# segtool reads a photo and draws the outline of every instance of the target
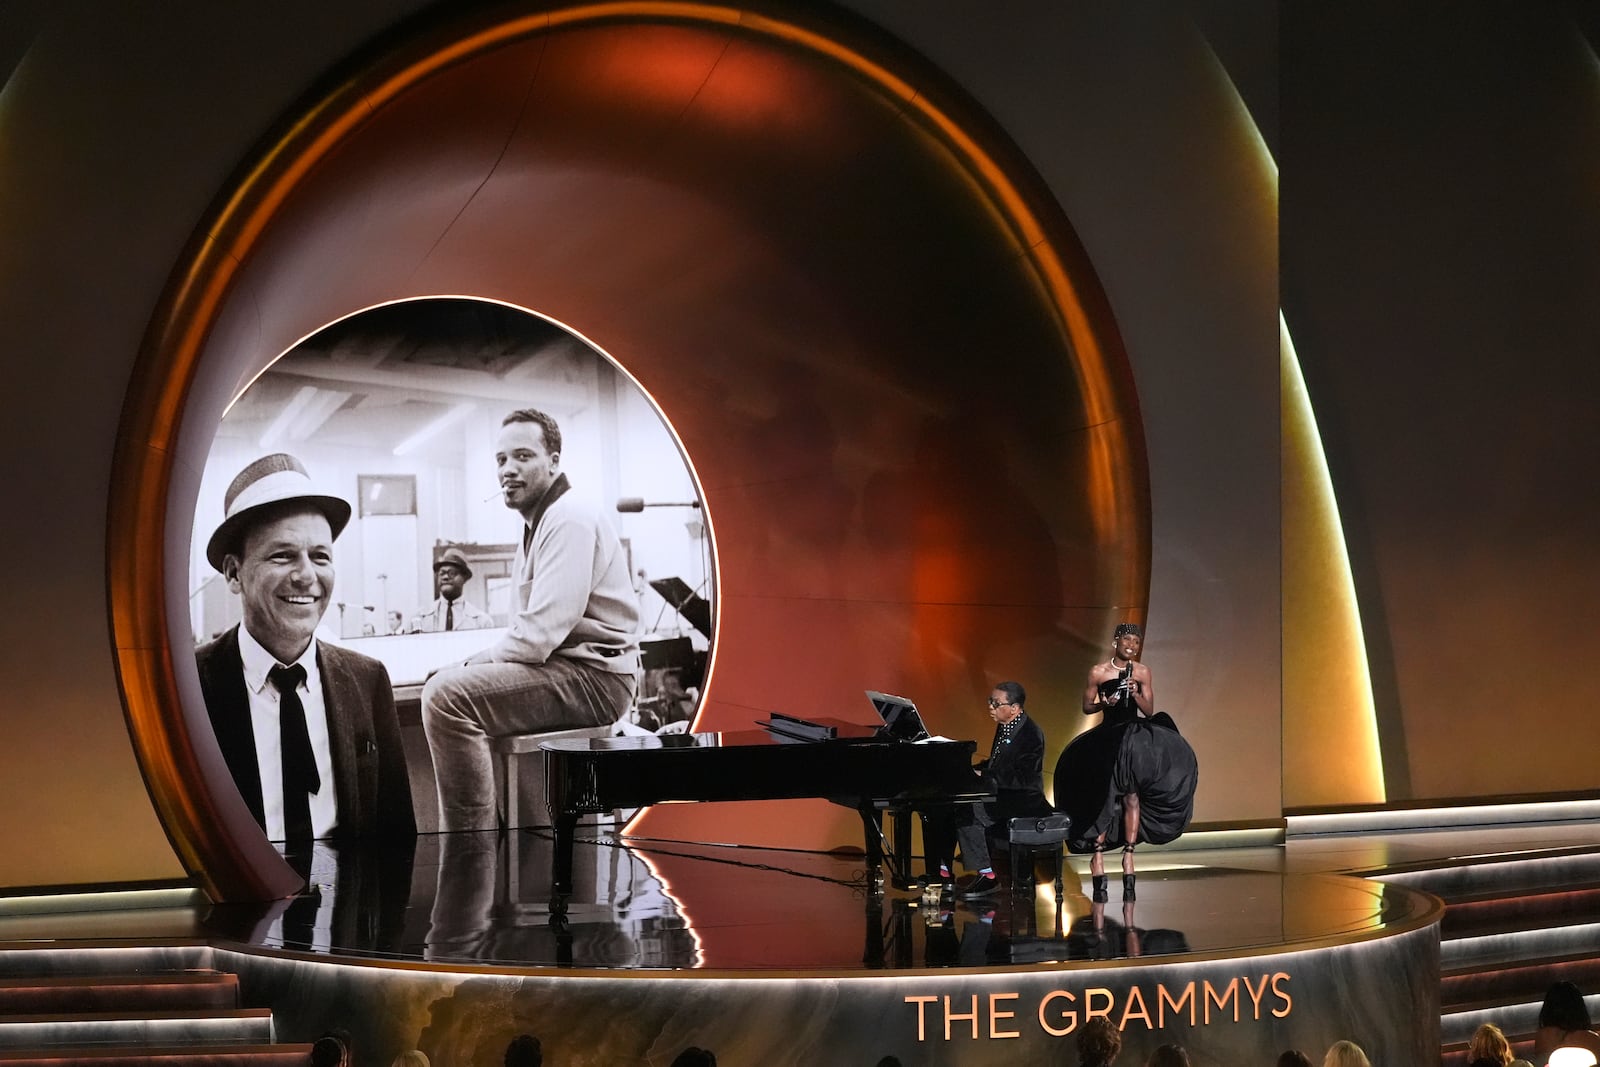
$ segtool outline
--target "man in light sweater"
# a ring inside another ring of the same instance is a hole
[[[519,608],[504,636],[460,666],[443,669],[429,679],[422,694],[422,715],[438,781],[441,831],[492,829],[497,825],[491,745],[492,737],[608,724],[617,720],[633,701],[639,662],[637,635],[639,610],[625,555],[617,535],[600,513],[577,499],[560,467],[562,433],[554,419],[542,412],[527,408],[505,416],[495,450],[503,501],[523,517],[523,532],[513,569]]]

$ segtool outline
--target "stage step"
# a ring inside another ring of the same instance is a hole
[[[131,947],[119,945],[81,944],[65,948],[58,942],[51,942],[48,947],[35,943],[0,943],[0,979],[19,978],[113,976],[186,973],[210,969],[215,955],[208,947],[196,945],[158,945]]]
[[[106,975],[98,974],[0,978],[0,1016],[15,1014],[37,1014],[67,1011],[80,1012],[173,1011],[236,1008],[239,1000],[237,976],[213,970],[198,970],[168,973]]]
[[[1447,899],[1468,898],[1474,895],[1520,893],[1542,889],[1554,885],[1600,884],[1600,852],[1585,848],[1564,848],[1474,857],[1444,866],[1421,865],[1386,869],[1382,874],[1383,880],[1423,890]]]
[[[1440,989],[1442,1004],[1447,1005],[1493,1000],[1521,1002],[1531,1000],[1541,1002],[1549,986],[1555,981],[1570,981],[1580,989],[1600,987],[1600,958],[1588,952],[1577,952],[1564,955],[1522,959],[1510,965],[1471,965],[1442,971]]]
[[[1445,900],[1446,912],[1441,923],[1441,1063],[1448,1067],[1465,1067],[1465,1046],[1478,1026],[1490,1021],[1506,1032],[1519,1056],[1531,1057],[1533,1035],[1545,992],[1553,981],[1569,980],[1586,990],[1600,989],[1600,849],[1565,849],[1475,857],[1452,864],[1372,872],[1374,877],[1432,893]],[[1592,1014],[1600,1010],[1600,995],[1586,998]]]
[[[272,1042],[272,1013],[265,1009],[240,1009],[231,1011],[117,1012],[76,1012],[68,1014],[0,1015],[0,1050],[69,1046],[139,1045],[222,1044],[258,1045]]]
[[[1479,893],[1459,897],[1441,893],[1449,906],[1441,927],[1442,936],[1451,937],[1510,932],[1544,926],[1559,922],[1568,924],[1594,921],[1600,917],[1600,883],[1585,882],[1580,884],[1548,884],[1538,889],[1522,891],[1509,888],[1499,893]]]
[[[1571,923],[1564,919],[1554,919],[1546,923],[1522,925],[1507,929],[1481,930],[1446,938],[1441,943],[1441,966],[1446,972],[1477,966],[1513,965],[1520,961],[1534,958],[1585,953],[1600,955],[1600,922]]]
[[[263,1045],[244,1045],[148,1047],[66,1047],[44,1050],[0,1050],[0,1063],[10,1067],[59,1067],[69,1064],[79,1067],[228,1067],[303,1067],[309,1060],[311,1046],[307,1044]]]
[[[1520,997],[1497,998],[1443,1005],[1441,1024],[1442,1042],[1447,1047],[1458,1042],[1464,1046],[1478,1026],[1484,1023],[1493,1023],[1510,1037],[1518,1035],[1529,1037],[1536,1031],[1539,1012],[1542,1006],[1543,994],[1542,989],[1538,996],[1531,999]],[[1600,996],[1585,996],[1585,1002],[1592,1018],[1600,1017]]]
[[[196,965],[212,962],[212,953],[202,947],[167,947],[137,952],[101,946],[35,948],[13,944],[0,950],[0,1066],[85,1064],[89,1067],[131,1067],[135,1065],[258,1067],[306,1064],[310,1045],[275,1045],[270,1010],[241,1008],[238,975]]]

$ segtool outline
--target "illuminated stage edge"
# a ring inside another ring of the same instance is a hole
[[[1136,910],[1123,911],[1114,874],[1110,904],[1097,916],[1071,874],[1061,909],[1050,892],[928,911],[914,894],[881,897],[766,866],[746,872],[705,855],[651,858],[651,871],[666,870],[679,921],[612,922],[620,906],[604,892],[586,907],[601,921],[552,927],[539,887],[509,885],[503,866],[477,887],[457,869],[418,857],[406,928],[383,954],[304,950],[262,932],[207,940],[214,967],[238,973],[247,1005],[271,1007],[280,1041],[306,1041],[334,1027],[348,1028],[377,1064],[418,1046],[436,1063],[497,1062],[511,1036],[533,1032],[556,1063],[665,1064],[690,1044],[712,1049],[723,1064],[873,1064],[890,1053],[909,1065],[1076,1062],[1074,1031],[1089,1017],[1107,1015],[1124,1033],[1124,1061],[1141,1064],[1159,1044],[1181,1043],[1197,1065],[1268,1063],[1287,1047],[1318,1054],[1339,1038],[1355,1038],[1378,1063],[1436,1063],[1440,1046],[1440,900],[1416,890],[1343,875],[1292,874],[1144,860]],[[640,846],[595,849],[597,861],[626,865]],[[462,923],[462,895],[480,900],[482,923]],[[596,961],[624,957],[635,962],[611,968]],[[685,934],[693,938],[692,957],[682,956]]]
[[[871,1063],[890,1053],[910,1065],[1070,1062],[1074,1027],[1093,1015],[1107,1015],[1123,1027],[1125,1056],[1139,1063],[1159,1044],[1182,1043],[1195,1064],[1270,1063],[1284,1048],[1321,1049],[1353,1033],[1384,1062],[1432,1063],[1439,1050],[1438,933],[1436,921],[1426,927],[1353,943],[1201,961],[1151,960],[1112,966],[1065,965],[1036,969],[819,977],[714,977],[701,974],[551,975],[338,961],[217,948],[215,966],[238,973],[246,989],[270,992],[280,1031],[301,1032],[301,1016],[321,1016],[330,1002],[356,1017],[384,1018],[407,1006],[428,1003],[433,1021],[451,1017],[464,1026],[462,1063],[505,1044],[489,1034],[514,1019],[513,1032],[534,1032],[569,1063],[664,1063],[693,1043],[717,1051],[719,1062],[772,1064]],[[488,1039],[480,1047],[467,1033]]]

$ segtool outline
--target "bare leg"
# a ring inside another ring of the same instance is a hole
[[[1135,872],[1134,849],[1138,839],[1139,819],[1140,811],[1139,798],[1135,792],[1123,796],[1124,814],[1124,829],[1125,843],[1122,854],[1123,890],[1123,901],[1131,901],[1135,899]]]
[[[1097,904],[1102,904],[1108,899],[1107,881],[1104,871],[1104,862],[1103,855],[1104,833],[1096,839],[1094,850],[1091,855],[1090,865],[1091,881],[1091,901]]]

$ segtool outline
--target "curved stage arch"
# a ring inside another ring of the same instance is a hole
[[[720,629],[701,728],[743,725],[765,711],[865,717],[864,688],[899,690],[919,699],[936,730],[961,737],[988,730],[980,699],[998,678],[1024,678],[1054,746],[1077,730],[1076,689],[1116,618],[1143,616],[1149,578],[1148,479],[1132,378],[1096,279],[1059,209],[1006,137],[935,70],[864,24],[785,17],[756,6],[617,2],[418,24],[354,61],[252,158],[200,228],[154,318],[127,396],[111,505],[108,571],[119,673],[134,740],[161,817],[185,865],[218,900],[284,896],[298,881],[250,824],[209,737],[188,655],[179,582],[203,455],[222,409],[260,369],[299,339],[355,309],[417,296],[467,294],[528,307],[571,326],[614,355],[666,410],[700,473],[718,538]],[[817,803],[779,820],[761,806],[716,811],[715,840],[826,848],[855,837],[848,819]],[[649,832],[706,840],[710,824],[684,810],[651,813]]]

